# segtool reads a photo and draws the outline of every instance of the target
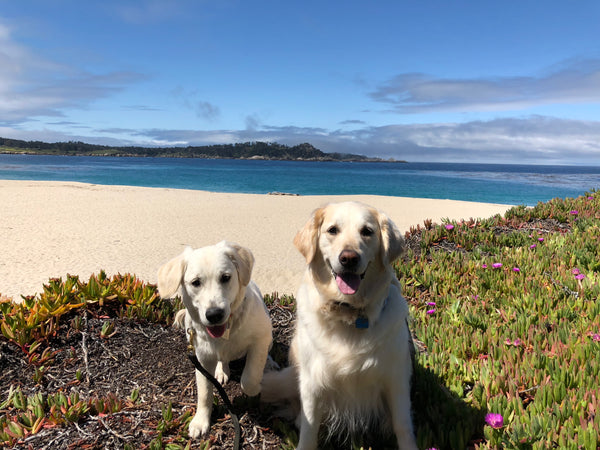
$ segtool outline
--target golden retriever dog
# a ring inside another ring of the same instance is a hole
[[[165,264],[158,270],[158,291],[163,298],[170,298],[180,291],[185,308],[176,314],[176,322],[184,322],[186,332],[192,331],[193,346],[198,360],[222,384],[227,383],[229,376],[229,362],[246,356],[246,361],[241,378],[241,389],[249,396],[258,395],[261,389],[261,381],[272,339],[272,328],[270,319],[259,288],[251,280],[254,258],[250,250],[234,243],[224,242],[194,250],[188,246],[182,253]],[[189,426],[189,435],[195,439],[209,431],[213,399],[213,385],[196,369],[198,401],[196,413]]]
[[[328,205],[317,210],[295,237],[294,244],[306,259],[307,269],[297,295],[297,323],[290,351],[290,366],[282,371],[265,373],[261,400],[268,402],[293,401],[299,394],[300,410],[296,420],[300,430],[298,449],[315,449],[318,445],[320,424],[327,423],[330,433],[339,434],[346,429],[351,435],[371,429],[376,423],[390,424],[400,449],[416,449],[411,417],[410,382],[412,368],[409,331],[407,321],[409,312],[391,263],[401,255],[404,242],[395,224],[384,214],[369,206],[353,202]]]

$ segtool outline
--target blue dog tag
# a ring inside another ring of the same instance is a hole
[[[356,319],[355,323],[355,327],[359,329],[367,329],[369,326],[369,322],[368,317],[360,316]]]

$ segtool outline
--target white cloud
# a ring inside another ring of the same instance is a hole
[[[62,117],[64,108],[83,108],[93,101],[110,95],[121,90],[126,86],[144,79],[144,75],[125,71],[100,74],[87,72],[48,60],[13,40],[10,28],[0,23],[0,123],[9,124],[16,124],[28,121],[38,117]]]
[[[401,113],[425,113],[437,111],[490,111],[519,110],[538,105],[576,103],[589,103],[600,102],[600,60],[591,59],[578,61],[571,60],[552,68],[548,73],[537,76],[505,77],[462,79],[439,78],[421,73],[409,73],[399,75],[384,83],[369,94],[372,99],[391,106],[393,111]]]

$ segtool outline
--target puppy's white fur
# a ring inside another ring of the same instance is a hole
[[[263,381],[262,401],[293,400],[299,393],[300,409],[297,421],[300,428],[299,449],[317,449],[319,426],[326,421],[335,433],[342,427],[349,427],[351,432],[362,431],[377,419],[386,419],[391,424],[400,449],[416,449],[411,419],[410,382],[412,367],[409,347],[408,308],[391,264],[401,253],[403,246],[401,234],[391,220],[381,212],[360,203],[349,202],[329,205],[316,211],[295,237],[294,244],[307,260],[307,270],[297,295],[297,324],[290,352],[290,367],[280,372],[267,372]],[[368,320],[368,328],[357,328],[356,319]],[[354,258],[350,265],[343,255]]]
[[[223,241],[215,245],[194,250],[188,247],[179,255],[161,267],[158,272],[158,288],[162,298],[170,298],[180,291],[185,308],[176,314],[174,323],[193,331],[195,352],[200,363],[222,383],[226,383],[229,376],[228,362],[246,356],[246,362],[241,378],[241,388],[249,396],[257,395],[261,388],[261,381],[272,339],[271,322],[260,291],[251,278],[254,258],[250,250],[236,244]],[[209,431],[213,399],[213,386],[200,372],[195,370],[198,395],[197,411],[189,426],[190,437],[195,438]],[[215,322],[214,310],[219,313]]]

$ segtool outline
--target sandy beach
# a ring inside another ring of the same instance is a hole
[[[369,204],[387,213],[403,232],[425,220],[485,218],[505,211],[511,206],[469,202],[377,196],[288,196],[220,193],[186,190],[94,185],[70,182],[0,181],[0,294],[16,299],[40,292],[49,278],[79,275],[83,280],[103,269],[108,275],[133,273],[145,281],[156,283],[156,271],[163,263],[180,253],[186,245],[197,247],[213,244],[224,239],[236,242],[251,249],[256,260],[253,276],[264,294],[274,292],[294,294],[300,281],[305,262],[291,242],[313,210],[329,202],[355,200]]]

